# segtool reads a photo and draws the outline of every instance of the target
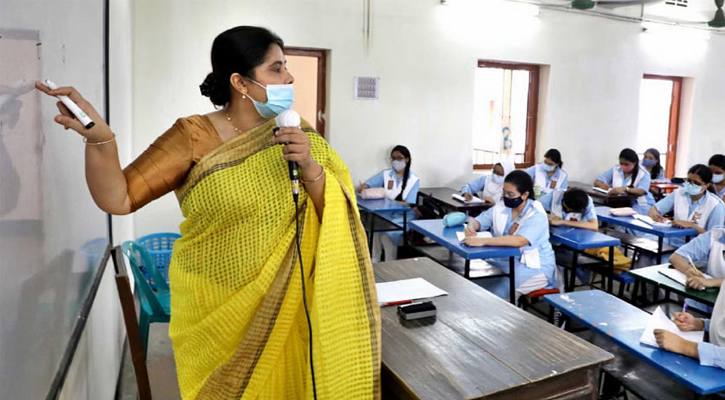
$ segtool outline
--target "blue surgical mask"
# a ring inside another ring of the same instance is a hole
[[[685,182],[683,185],[683,189],[684,188],[686,193],[691,196],[696,196],[702,193],[703,189],[701,186],[689,182]]]
[[[399,172],[405,169],[406,165],[406,162],[402,160],[393,160],[392,163],[392,168],[397,172]]]
[[[657,162],[656,160],[642,159],[641,163],[643,166],[648,168],[651,167],[655,166]]]
[[[547,163],[542,163],[541,165],[544,171],[549,172],[551,172],[555,170],[556,168],[556,166],[552,166],[545,164]]]
[[[266,87],[251,79],[250,80],[266,90],[267,99],[267,103],[262,103],[255,100],[248,94],[247,95],[253,103],[256,109],[263,118],[270,118],[275,117],[284,111],[289,109],[293,103],[294,99],[294,92],[292,84],[280,84],[282,85],[272,84],[266,86]]]
[[[491,178],[493,183],[502,184],[504,180],[503,176],[495,174],[492,174]]]
[[[722,174],[713,174],[712,178],[712,182],[718,184],[722,182],[723,180],[724,175]]]

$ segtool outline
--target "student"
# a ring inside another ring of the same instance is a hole
[[[712,173],[709,167],[698,163],[689,169],[687,179],[683,186],[670,195],[665,197],[649,209],[649,217],[658,222],[666,221],[662,214],[666,214],[674,210],[673,226],[683,228],[690,228],[697,229],[699,235],[717,226],[722,225],[725,220],[725,206],[722,200],[712,193]],[[669,245],[679,246],[686,244],[684,238],[678,237],[669,239]]]
[[[541,204],[533,199],[533,181],[525,171],[513,171],[504,179],[503,200],[471,221],[465,230],[464,244],[471,246],[504,246],[521,248],[522,254],[515,262],[515,299],[540,288],[556,288],[554,252],[549,241],[549,233],[546,214]],[[491,279],[483,281],[479,284],[502,298],[509,299],[509,282],[507,277],[503,279]],[[508,259],[488,261],[505,271],[509,268]],[[491,230],[492,238],[475,238],[476,231]]]
[[[698,290],[710,287],[720,287],[725,276],[725,229],[722,225],[699,236],[676,250],[669,260],[673,267],[687,276],[686,284],[690,287]],[[706,262],[706,266],[702,269],[714,278],[711,279],[704,278],[698,269],[692,266],[689,260],[699,264]]]
[[[568,186],[568,176],[566,172],[562,170],[563,163],[560,152],[556,149],[549,149],[544,156],[544,161],[529,168],[526,171],[534,181],[535,193],[545,194],[550,192],[555,189],[566,189]]]
[[[712,366],[725,369],[725,293],[722,287],[715,303],[712,319],[702,319],[693,317],[690,313],[680,312],[674,313],[674,322],[681,331],[709,331],[709,342],[694,343],[670,332],[662,329],[654,329],[654,335],[660,348],[669,351],[687,356],[699,360],[701,366]]]
[[[416,204],[420,181],[418,177],[410,171],[411,163],[411,154],[405,146],[397,145],[392,149],[390,159],[392,168],[383,171],[371,178],[359,187],[359,191],[371,187],[383,187],[387,198],[412,207]],[[372,262],[380,262],[383,249],[385,253],[385,261],[391,261],[397,259],[397,249],[403,242],[403,231],[398,231],[375,233],[373,240]],[[385,217],[398,226],[403,226],[403,212],[397,212]],[[407,222],[416,218],[416,213],[412,210],[407,212]]]
[[[591,198],[582,190],[578,188],[570,188],[566,190],[554,190],[541,197],[540,202],[546,211],[549,212],[548,218],[550,226],[566,226],[591,230],[597,232],[599,227],[597,218]]]
[[[712,156],[709,160],[708,164],[713,173],[713,177],[712,180],[713,184],[714,192],[719,198],[725,201],[725,181],[723,178],[725,171],[725,155],[717,154]]]
[[[636,196],[632,201],[632,208],[640,214],[647,214],[651,206],[654,205],[654,199],[649,190],[651,179],[648,172],[639,165],[639,158],[635,151],[626,147],[619,153],[619,164],[615,166],[597,178],[594,183],[594,186],[607,190],[611,189],[609,193],[615,195],[622,193],[627,193]]]
[[[461,194],[467,199],[471,199],[480,192],[483,191],[481,197],[483,200],[493,204],[500,202],[502,194],[502,190],[504,179],[511,171],[515,170],[514,164],[508,161],[503,161],[496,163],[493,167],[491,177],[482,176],[464,186],[461,190]]]
[[[648,172],[652,181],[656,180],[661,181],[666,181],[664,170],[660,163],[660,154],[658,150],[653,148],[645,150],[642,161],[642,165]]]

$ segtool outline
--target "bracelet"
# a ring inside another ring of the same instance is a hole
[[[86,145],[88,145],[97,146],[109,143],[115,141],[116,134],[111,134],[113,135],[112,138],[109,139],[104,141],[96,142],[90,142],[86,136],[83,140]]]
[[[321,172],[317,177],[312,180],[308,181],[303,180],[305,179],[300,178],[301,183],[304,184],[311,183],[316,181],[320,179],[325,173],[325,171],[323,167],[321,165]]]

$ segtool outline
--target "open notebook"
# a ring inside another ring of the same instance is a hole
[[[676,334],[685,339],[692,342],[699,343],[703,341],[704,335],[704,331],[694,331],[684,332],[679,330],[673,321],[669,319],[659,306],[649,318],[647,325],[640,338],[640,343],[656,347],[659,347],[654,336],[654,329],[663,329]]]
[[[683,285],[687,285],[686,284],[687,277],[681,272],[676,269],[672,268],[668,268],[666,269],[662,269],[657,272]],[[710,279],[713,277],[707,274],[703,273],[702,274],[705,278]]]
[[[377,283],[376,287],[379,304],[386,304],[392,302],[398,302],[403,301],[424,299],[447,295],[447,292],[439,288],[422,278],[414,278],[412,279],[400,280],[396,281]]]
[[[477,232],[477,235],[474,237],[485,238],[491,238],[492,234],[488,231],[485,231],[481,232]],[[466,237],[464,232],[459,230],[456,234],[459,242],[462,242],[465,237]]]
[[[636,214],[632,216],[637,219],[637,220],[645,223],[653,227],[670,227],[672,223],[670,220],[666,220],[663,222],[658,222],[654,221],[650,216],[640,214]]]
[[[465,199],[465,197],[461,195],[453,193],[452,196],[453,199],[466,203],[484,203],[484,200],[480,199],[479,197],[473,196],[472,195],[472,199],[469,200]]]

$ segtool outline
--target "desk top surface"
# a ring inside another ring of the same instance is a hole
[[[409,211],[411,208],[407,206],[386,198],[380,199],[363,199],[358,196],[357,199],[358,208],[368,212],[378,213],[393,212],[400,212]]]
[[[628,271],[628,274],[635,278],[647,281],[669,289],[684,296],[701,302],[713,306],[719,292],[719,289],[696,290],[685,286],[665,276],[658,271],[669,268],[669,264],[662,264],[649,267],[641,268]]]
[[[428,237],[449,250],[450,250],[467,260],[489,258],[506,257],[518,256],[522,253],[519,248],[509,247],[496,247],[490,246],[476,247],[472,247],[459,243],[456,233],[464,231],[464,226],[450,227],[444,227],[441,219],[433,219],[431,220],[416,220],[409,223],[410,228]]]
[[[593,248],[619,246],[620,240],[604,234],[586,229],[560,226],[551,228],[551,238],[559,242],[568,247],[578,250],[583,250]]]
[[[576,181],[569,181],[568,184],[569,187],[575,187],[584,190],[589,196],[593,198],[602,200],[606,203],[612,202],[623,203],[629,203],[636,197],[626,193],[618,195],[609,195],[598,191],[593,189],[593,183],[588,183]]]
[[[698,361],[685,356],[666,351],[658,348],[640,344],[639,339],[646,326],[650,314],[643,311],[605,292],[597,290],[592,290],[545,296],[545,300],[570,317],[581,322],[586,326],[607,337],[634,354],[659,369],[671,378],[700,394],[709,394],[725,390],[725,370],[713,367],[700,366]]]
[[[419,188],[419,194],[426,195],[434,198],[440,202],[451,208],[462,211],[470,209],[487,209],[493,207],[493,203],[486,202],[482,203],[474,203],[462,202],[451,197],[454,194],[460,194],[460,190],[448,187],[431,187],[429,188]]]
[[[382,328],[382,362],[417,398],[456,399],[478,399],[493,393],[526,385],[572,371],[603,363],[613,359],[610,354],[514,306],[467,280],[426,258],[418,258],[374,264],[376,282],[383,282],[421,277],[450,294],[433,300],[437,308],[437,317],[404,322],[398,316],[396,307],[381,308]]]
[[[698,234],[696,229],[688,228],[679,228],[670,226],[666,227],[651,226],[645,227],[648,224],[639,225],[633,221],[639,221],[631,216],[615,216],[610,213],[611,207],[603,206],[595,207],[595,209],[598,219],[610,223],[646,233],[652,234],[656,236],[665,238],[689,236],[694,237]]]

